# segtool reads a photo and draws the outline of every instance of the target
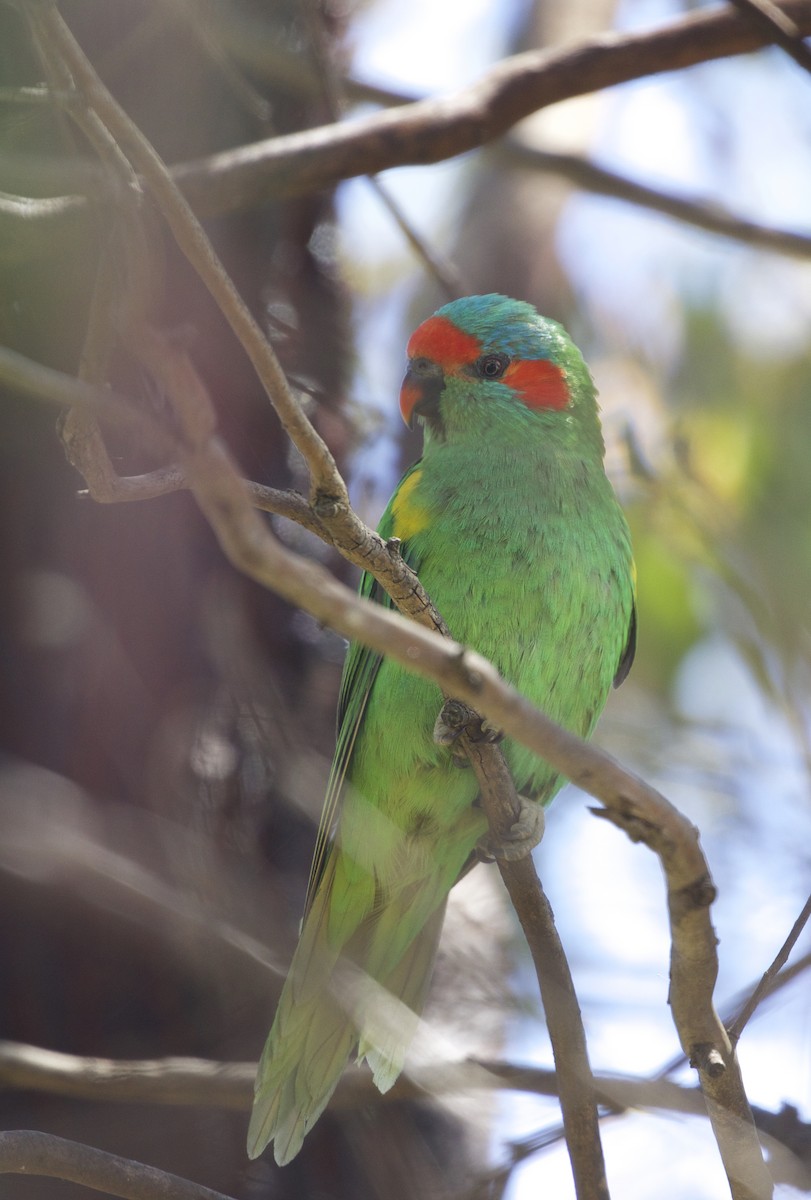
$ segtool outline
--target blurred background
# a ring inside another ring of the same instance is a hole
[[[436,166],[391,170],[379,182],[445,268],[432,271],[368,179],[217,218],[206,226],[347,475],[358,510],[373,524],[419,441],[403,431],[396,403],[408,332],[455,290],[515,294],[566,325],[590,362],[600,393],[610,472],[632,523],[639,577],[639,649],[632,677],[611,700],[597,740],[656,785],[698,825],[720,895],[713,914],[720,941],[719,1009],[727,1016],[772,960],[805,901],[811,877],[809,596],[811,592],[811,241],[784,255],[571,187],[536,152],[574,153],[651,187],[811,237],[811,77],[776,48],[568,101],[521,123],[502,143]],[[0,426],[0,1037],[76,1054],[134,1058],[186,1055],[248,1061],[259,1055],[296,932],[330,757],[342,641],[231,571],[186,493],[130,505],[94,505],[61,449],[52,408],[3,392]],[[704,6],[657,0],[502,0],[233,3],[133,0],[127,7],[65,1],[60,9],[106,82],[170,164],[331,121],[336,99],[349,116],[371,110],[362,82],[382,88],[374,104],[456,90],[514,51],[572,44],[603,30],[638,31]],[[88,1101],[8,1089],[0,1093],[0,1126],[44,1129],[163,1167],[239,1197],[573,1196],[556,1102],[514,1093],[423,1106],[403,1101],[328,1114],[290,1168],[246,1162],[244,1113]],[[588,813],[588,798],[569,788],[553,804],[537,859],[575,975],[595,1070],[656,1076],[679,1052],[667,1005],[668,939],[662,880],[654,857]],[[548,1067],[552,1060],[531,969],[495,872],[480,867],[454,897],[429,1015],[453,1056],[471,1053]],[[106,219],[101,211],[23,238],[18,225],[0,224],[0,342],[48,365],[75,373]],[[305,487],[300,468],[230,330],[166,237],[161,325],[185,341],[216,402],[223,433],[249,478],[278,487]],[[636,1111],[604,1124],[609,1183],[624,1200],[716,1200],[729,1192],[704,1120]],[[12,194],[61,195],[34,166],[35,156],[87,152],[52,107],[9,91],[46,81],[22,18],[0,8],[0,180]],[[807,971],[759,1008],[738,1048],[751,1103],[811,1122],[811,1012]],[[114,384],[153,410],[163,399],[122,353],[111,364]],[[75,1185],[15,1177],[2,1185],[13,1200],[87,1195]],[[308,535],[273,518],[280,536],[352,582],[352,570]],[[110,450],[122,474],[151,468],[150,449],[120,438]],[[800,1179],[784,1169],[779,1195],[800,1195]],[[811,957],[806,931],[792,961]],[[670,1078],[692,1083],[685,1065]]]

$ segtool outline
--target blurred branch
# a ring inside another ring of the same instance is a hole
[[[811,73],[811,51],[802,40],[803,34],[794,20],[778,5],[769,0],[730,0],[740,11],[750,16],[773,42],[781,48],[805,70]]]
[[[228,1063],[185,1057],[174,1057],[152,1060],[116,1060],[94,1056],[84,1057],[13,1042],[0,1041],[0,1082],[3,1086],[102,1101],[119,1101],[167,1105],[211,1107],[248,1111],[251,1107],[256,1067],[254,1063]]]
[[[254,1063],[225,1062],[186,1057],[172,1057],[150,1060],[125,1060],[68,1054],[12,1041],[0,1041],[0,1083],[5,1087],[92,1099],[178,1106],[200,1106],[239,1110],[250,1110],[256,1068]],[[559,1095],[557,1072],[492,1060],[439,1061],[403,1076],[385,1096],[377,1091],[368,1072],[351,1067],[342,1078],[334,1102],[340,1107],[388,1103],[428,1094],[439,1097],[474,1090],[510,1090],[553,1097]],[[600,1103],[615,1110],[640,1107],[707,1116],[699,1089],[670,1082],[604,1074],[594,1077]]]
[[[810,895],[777,954],[757,985],[728,1026],[728,1030],[731,1041],[735,1044],[739,1040],[745,1026],[762,1000],[774,990],[774,982],[784,964],[811,916],[811,897]]]
[[[583,190],[615,198],[665,215],[715,234],[749,245],[784,254],[805,258],[811,257],[811,236],[763,225],[735,215],[714,204],[692,200],[652,188],[601,167],[577,155],[548,151],[529,145],[515,136],[505,140],[499,151],[510,162],[531,169],[546,171],[562,176]]]
[[[128,1200],[233,1200],[224,1194],[139,1162],[119,1157],[86,1145],[37,1131],[17,1130],[9,1132],[0,1132],[0,1173],[16,1173],[28,1176],[46,1176],[74,1182]]]
[[[252,1102],[255,1064],[181,1057],[150,1060],[120,1060],[72,1055],[14,1042],[0,1041],[0,1086],[92,1100],[249,1111]],[[382,1105],[427,1096],[437,1098],[485,1089],[508,1090],[552,1097],[558,1096],[557,1072],[495,1060],[440,1061],[403,1076],[385,1096],[377,1091],[368,1073],[355,1067],[345,1072],[332,1103],[338,1110],[370,1105]],[[616,1117],[626,1111],[643,1109],[708,1117],[700,1089],[665,1081],[598,1073],[594,1078],[598,1102]],[[800,1120],[796,1110],[786,1109],[778,1113],[755,1109],[758,1128],[768,1141],[777,1181],[808,1188],[811,1179],[811,1125]],[[554,1130],[528,1138],[519,1155],[523,1159],[558,1138]]]
[[[601,34],[567,50],[525,52],[504,60],[484,74],[477,83],[448,96],[415,102],[338,126],[328,126],[257,143],[176,167],[173,175],[199,215],[213,215],[266,202],[274,196],[298,194],[328,187],[343,179],[400,166],[438,162],[479,147],[499,137],[521,119],[553,103],[643,77],[684,68],[719,57],[755,51],[770,41],[750,17],[726,10],[696,13],[656,29],[634,34]],[[789,0],[786,6],[805,33],[811,32],[811,9],[806,0]]]
[[[368,175],[367,180],[380,202],[386,209],[405,239],[449,301],[466,293],[456,266],[435,251],[416,230],[399,204],[375,175]],[[324,31],[324,15],[314,0],[305,0],[304,7],[312,52],[316,65],[320,92],[332,121],[337,124],[345,116],[346,102],[344,80],[336,69]]]
[[[0,1039],[0,1084],[6,1087],[91,1099],[250,1110],[256,1068],[254,1063],[219,1062],[189,1057],[174,1057],[151,1060],[118,1060],[69,1054]],[[385,1096],[378,1092],[367,1072],[353,1068],[344,1074],[334,1102],[341,1107],[390,1102],[425,1095],[440,1096],[485,1088],[514,1090],[549,1096],[558,1096],[557,1072],[496,1061],[476,1060],[472,1062],[437,1062],[402,1077]],[[667,1081],[605,1075],[594,1077],[600,1103],[616,1109],[648,1107],[707,1116],[699,1088],[689,1088]]]
[[[426,164],[445,160],[493,141],[530,113],[570,97],[720,57],[757,50],[771,41],[752,17],[727,10],[696,13],[656,29],[634,34],[602,34],[570,50],[529,52],[503,60],[470,87],[442,99],[415,101],[381,89],[367,89],[351,79],[345,85],[350,95],[396,106],[391,110],[347,122],[262,141],[174,167],[172,175],[199,216],[212,216],[263,204],[277,196],[300,194],[332,186],[340,180],[408,164]],[[306,64],[256,41],[253,49],[261,56],[270,54],[275,74],[310,93],[318,84],[316,73]],[[794,19],[800,34],[811,33],[811,10],[806,0],[788,0],[783,11]],[[84,166],[85,189],[94,192],[108,186],[96,167]],[[29,200],[28,218],[34,220],[40,201]],[[14,163],[7,155],[7,171]]]

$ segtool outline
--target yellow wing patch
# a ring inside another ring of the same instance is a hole
[[[393,521],[393,536],[405,541],[424,530],[429,525],[431,518],[431,511],[418,501],[414,493],[418,489],[422,476],[422,470],[414,470],[405,480],[393,498],[391,509]]]

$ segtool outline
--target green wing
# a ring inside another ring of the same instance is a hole
[[[338,731],[336,749],[329,777],[324,805],[319,825],[307,889],[304,916],[308,913],[322,875],[333,837],[341,802],[344,782],[375,678],[383,656],[355,641],[349,645],[344,666],[339,697],[337,720]],[[393,507],[399,490],[419,466],[417,461],[403,476],[380,520],[377,531],[385,541],[396,535]],[[388,608],[393,608],[393,601],[370,573],[364,572],[359,585],[359,594]],[[406,541],[400,544],[400,555],[417,572],[418,565]]]

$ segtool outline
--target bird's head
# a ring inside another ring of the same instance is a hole
[[[424,423],[429,439],[445,440],[475,429],[479,434],[496,427],[527,431],[527,427],[584,426],[599,433],[592,381],[579,352],[559,323],[540,316],[530,304],[496,294],[461,298],[441,308],[415,331],[408,343],[408,364],[400,395],[400,408],[404,421],[411,426],[417,418]]]

